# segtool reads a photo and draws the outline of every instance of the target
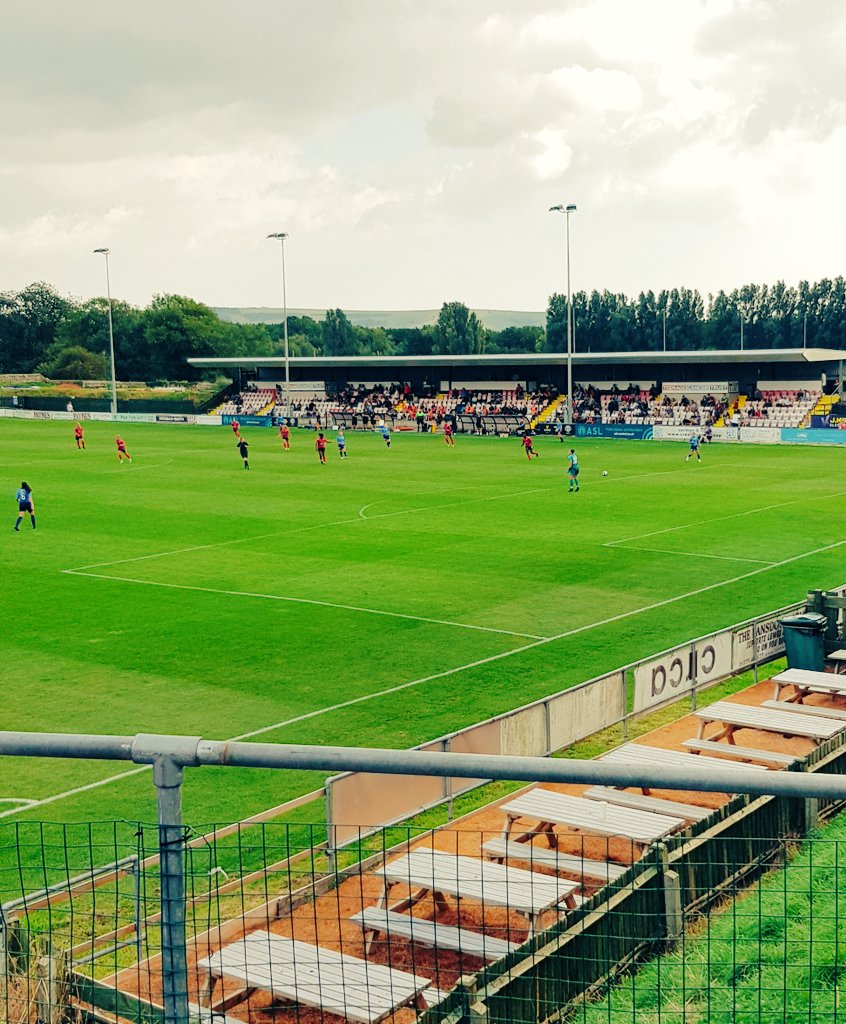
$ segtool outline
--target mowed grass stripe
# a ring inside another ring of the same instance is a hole
[[[270,432],[252,431],[254,470],[245,474],[225,430],[128,426],[125,433],[137,465],[117,473],[111,425],[89,424],[90,455],[22,473],[33,484],[44,529],[32,537],[8,533],[2,552],[11,586],[0,595],[10,628],[0,640],[5,665],[20,665],[26,700],[14,686],[0,695],[0,714],[11,727],[115,732],[174,731],[221,737],[271,727],[265,739],[407,746],[580,681],[672,643],[796,599],[809,586],[844,582],[838,548],[726,586],[739,566],[601,547],[616,538],[701,518],[702,509],[784,501],[784,482],[801,474],[813,508],[823,507],[813,533],[832,544],[842,535],[837,508],[816,499],[835,480],[842,453],[824,450],[712,448],[701,467],[683,465],[684,446],[579,441],[583,486],[580,496],[564,495],[563,444],[540,438],[541,459],[528,464],[514,441],[462,438],[451,453],[439,438],[398,436],[390,453],[378,438],[355,435],[349,463],[319,467],[307,434],[297,434],[291,458],[281,455]],[[165,582],[255,589],[552,636],[560,640],[514,653],[517,639],[397,619],[377,621],[330,608],[265,609],[241,599],[62,576],[64,568],[194,546],[207,552],[139,562],[130,575]],[[228,773],[225,788],[215,773],[191,773],[186,805],[195,819],[239,816],[295,794],[296,776]],[[800,526],[777,513],[724,525],[698,545],[706,553],[752,555],[750,538],[791,556],[809,550]],[[23,773],[42,795],[93,779],[114,766],[42,762],[29,773],[8,761],[0,766],[0,794],[31,798]],[[58,815],[151,815],[151,787],[129,781],[52,806]],[[35,459],[71,443],[66,424],[2,423],[0,441]],[[151,445],[162,464],[135,475]],[[326,528],[345,517],[360,523]]]

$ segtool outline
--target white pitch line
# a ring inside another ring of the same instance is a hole
[[[540,640],[548,639],[543,636],[497,628],[429,617],[325,601],[264,593],[222,589],[124,577],[86,572],[78,570],[63,570],[66,574],[117,582],[159,587],[233,597],[244,597],[323,607],[434,624],[465,629]]]
[[[0,819],[62,800],[141,773],[150,770],[150,766],[146,765],[141,767],[135,768],[56,794],[34,801],[26,806],[13,808],[0,812]]]
[[[654,553],[677,555],[690,557],[732,561],[736,562],[753,563],[769,566],[776,564],[771,561],[759,559],[720,555],[700,552],[678,551],[671,549],[659,549],[651,547],[622,547],[618,544],[608,544],[604,547],[613,547],[620,550],[628,551]]]
[[[0,803],[10,803],[23,805],[18,809],[24,810],[36,804],[37,800],[26,798],[0,797]]]
[[[541,646],[567,638],[690,598],[694,597],[824,552],[846,545],[845,539],[769,565],[763,566],[724,580],[588,624],[490,656],[463,665],[322,708],[230,738],[230,741],[240,741],[269,733],[288,726],[444,678],[510,657]],[[144,766],[40,800],[33,807],[42,806],[150,769]],[[25,808],[14,808],[0,813],[1,818],[19,813]]]
[[[86,570],[107,567],[187,553],[252,542],[355,523],[362,521],[369,522],[380,519],[450,508],[473,503],[493,501],[562,489],[558,485],[440,504],[401,510],[364,517],[361,513],[377,502],[372,502],[362,507],[356,517],[348,518],[326,524],[322,524],[293,529],[288,529],[265,534],[234,538],[230,540],[158,552],[150,554],[85,565],[62,571],[66,573],[78,574]],[[634,479],[638,480],[651,477],[677,474],[686,470],[680,469],[641,474],[633,474],[616,478],[608,483],[616,483]],[[719,468],[722,464],[713,464],[705,468]],[[608,542],[612,544],[623,542]]]
[[[145,555],[92,564],[65,570],[61,570],[62,573],[81,574],[86,570],[136,562],[204,550],[214,549],[225,546],[262,540],[316,530],[328,529],[336,526],[354,523],[359,521],[353,517],[327,524],[321,524],[289,530],[277,531],[261,535],[256,535],[178,549],[163,551]]]
[[[612,547],[622,545],[630,542],[701,526],[757,514],[762,512],[797,504],[806,504],[811,500],[827,500],[846,495],[846,491],[825,495],[806,495],[800,498],[793,499],[722,516],[662,529],[605,543],[603,547]]]
[[[467,504],[496,500],[557,489],[553,487],[542,488],[485,497],[468,499],[461,501],[379,514],[367,517],[363,517],[360,513],[376,502],[365,505],[356,516],[329,523],[278,531],[266,534],[235,538],[230,540],[137,556],[99,563],[85,565],[61,571],[65,573],[78,574],[86,570],[107,567],[187,553],[285,536],[316,530],[328,529],[338,526],[421,512],[432,511]]]

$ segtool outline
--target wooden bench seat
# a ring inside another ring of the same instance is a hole
[[[360,925],[365,933],[395,935],[432,948],[455,950],[491,962],[502,958],[517,948],[519,944],[458,927],[439,924],[435,921],[394,912],[384,908],[367,907],[350,919]]]
[[[307,1006],[363,1024],[376,1024],[405,1005],[425,1009],[424,991],[432,985],[430,979],[307,943],[259,930],[219,949],[206,959],[198,961],[197,967],[208,972],[208,982],[201,992],[201,1003],[211,1007],[214,982],[221,977],[238,984],[244,989],[240,996],[245,999],[255,990],[268,990],[277,999]]]
[[[780,766],[790,765],[801,758],[796,755],[734,745],[707,740],[690,739],[683,742],[684,746],[693,753],[712,754],[719,758],[727,758],[739,762],[750,761],[762,764],[776,764]]]
[[[846,650],[842,649],[838,649],[825,656],[827,660],[833,662],[835,667],[835,674],[841,674],[846,666]]]
[[[690,821],[699,821],[713,813],[713,809],[672,800],[653,797],[602,786],[594,786],[583,794],[586,798],[641,810],[667,814]]]
[[[190,1024],[244,1024],[243,1020],[228,1016],[222,1011],[214,1010],[213,1008],[192,1003],[189,1003],[189,1018]]]
[[[437,911],[447,906],[444,895],[477,901],[484,906],[504,907],[525,915],[529,923],[529,934],[533,934],[540,917],[547,911],[565,912],[561,904],[573,908],[580,900],[575,894],[578,884],[572,881],[498,864],[485,860],[428,849],[415,849],[406,855],[389,862],[375,872],[383,878],[383,891],[377,906],[381,908],[388,905],[391,887],[398,884],[408,887],[410,894],[388,909],[402,911],[430,896]]]
[[[795,693],[784,703],[801,702],[809,692],[846,696],[846,678],[842,675],[811,670],[791,668],[772,677],[771,681],[774,685],[773,698],[779,700],[783,689],[788,686],[795,688]]]
[[[526,843],[498,838],[486,842],[482,848],[483,852],[493,859],[501,860],[506,859],[523,861],[578,876],[580,878],[598,880],[605,883],[618,879],[629,867],[615,862],[591,860],[574,855],[563,854],[554,849],[547,849]]]
[[[515,797],[502,805],[501,809],[507,817],[501,838],[508,840],[514,821],[520,818],[534,819],[539,823],[527,833],[526,837],[543,832],[551,848],[557,846],[557,838],[553,830],[554,824],[590,834],[607,838],[616,837],[629,839],[633,845],[643,848],[673,832],[685,827],[685,820],[670,815],[631,809],[568,795],[538,787]]]
[[[779,710],[783,710],[788,706],[791,714],[808,715],[837,720],[846,722],[846,711],[823,706],[794,703],[786,704],[782,701],[772,700],[763,701],[762,707]]]
[[[688,771],[691,764],[688,751],[667,750],[633,742],[630,742],[612,750],[601,756],[600,761],[635,767],[650,767],[660,766]],[[703,771],[711,771],[715,772],[727,769],[767,771],[764,765],[746,764],[736,761],[723,761],[717,762],[706,759],[701,761],[699,768]],[[645,796],[651,793],[650,787],[640,786]]]
[[[739,728],[813,739],[818,742],[832,737],[846,728],[846,723],[829,718],[804,715],[795,712],[790,705],[780,704],[778,710],[726,701],[719,701],[693,713],[700,721],[699,739],[704,738],[704,729],[708,723],[720,723],[721,729],[709,739],[716,740],[724,738],[730,743],[734,742],[733,735]]]
[[[423,990],[422,995],[423,1000],[427,1008],[434,1006],[441,1002],[449,994],[447,990],[443,990],[433,985]],[[238,1024],[243,1024],[243,1022],[238,1022]]]

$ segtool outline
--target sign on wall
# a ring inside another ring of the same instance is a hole
[[[738,386],[736,382],[720,381],[706,381],[704,382],[670,382],[662,384],[662,394],[671,395],[689,395],[724,394],[738,391]]]
[[[575,436],[582,437],[625,438],[625,439],[646,440],[652,439],[653,433],[653,425],[615,424],[594,424],[576,423],[574,426]]]
[[[710,638],[691,644],[686,644],[636,668],[634,674],[635,680],[634,711],[638,712],[664,703],[690,691],[696,687],[709,685],[731,675],[732,671],[732,632],[727,630]]]
[[[777,616],[758,621],[753,627],[751,623],[732,632],[732,666],[734,672],[739,672],[758,662],[770,660],[784,653],[783,631],[779,621],[785,613],[783,612]]]

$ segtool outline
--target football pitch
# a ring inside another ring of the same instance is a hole
[[[348,434],[349,460],[340,462],[332,440],[326,466],[318,464],[312,432],[294,431],[290,453],[270,430],[244,431],[251,445],[251,470],[243,470],[230,429],[121,424],[133,464],[117,463],[114,424],[86,423],[87,452],[75,450],[70,423],[0,421],[0,463],[8,504],[3,540],[0,729],[108,733],[162,732],[279,742],[408,747],[567,687],[678,642],[801,598],[806,590],[846,583],[846,453],[836,449],[717,445],[704,448],[702,464],[685,463],[686,444],[579,440],[581,493],[566,494],[565,444],[543,436],[535,442],[541,458],[528,462],[517,439],[459,437],[453,450],[439,437],[395,433],[390,451],[376,434]],[[155,820],[154,793],[148,769],[105,762],[1,759],[0,821]],[[237,820],[320,786],[315,773],[205,769],[186,772],[185,819],[194,824]],[[14,533],[14,493],[23,478],[32,486],[39,527]]]

